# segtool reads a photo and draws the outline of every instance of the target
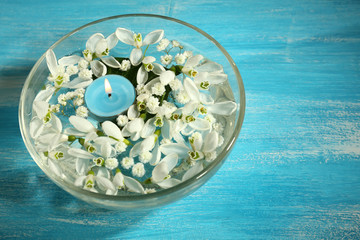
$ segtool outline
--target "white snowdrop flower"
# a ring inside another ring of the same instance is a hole
[[[148,98],[146,103],[146,107],[148,108],[150,112],[154,112],[159,106],[159,100],[156,98],[152,96]]]
[[[161,116],[157,116],[155,119],[154,124],[156,127],[162,127],[164,125],[163,118]]]
[[[89,62],[83,58],[82,57],[78,63],[78,66],[79,70],[83,69],[87,69],[89,65]]]
[[[224,127],[222,123],[218,122],[217,122],[212,125],[213,129],[219,133],[220,134],[224,131]]]
[[[207,114],[207,110],[204,105],[200,104],[199,105],[197,109],[198,111],[201,115],[206,115]]]
[[[175,47],[180,47],[181,46],[179,42],[175,40],[171,40],[173,41],[171,42],[174,48]]]
[[[109,169],[110,170],[112,170],[118,166],[118,160],[115,158],[107,158],[105,161],[105,167]]]
[[[145,70],[148,72],[152,71],[154,69],[154,65],[151,63],[147,63],[149,64],[145,64],[143,65]]]
[[[158,51],[162,51],[166,49],[170,42],[168,39],[164,38],[163,38],[156,47]]]
[[[78,73],[79,71],[78,67],[74,65],[69,65],[68,67],[67,65],[66,72],[66,73],[70,76]]]
[[[128,117],[125,115],[119,115],[116,120],[117,121],[117,125],[121,127],[125,126],[128,121]]]
[[[148,90],[144,87],[144,84],[138,84],[136,88],[137,94],[137,95],[146,94],[150,94]]]
[[[129,169],[130,168],[134,165],[134,159],[129,157],[124,157],[121,162],[121,166],[125,169]]]
[[[86,80],[92,79],[92,74],[93,74],[91,70],[87,69],[84,69],[80,70],[80,71],[78,75],[81,79]]]
[[[153,188],[145,188],[144,190],[144,194],[147,194],[154,193],[157,191]]]
[[[131,67],[131,63],[130,61],[125,59],[125,61],[124,59],[121,63],[121,65],[120,69],[123,71],[128,71]]]
[[[122,152],[126,151],[127,145],[123,142],[121,141],[115,144],[115,149],[118,153],[122,153]]]
[[[215,117],[211,114],[208,114],[203,118],[208,121],[211,125],[215,123],[216,121]]]
[[[93,162],[96,166],[100,167],[103,166],[105,160],[103,159],[105,158],[99,157],[95,158],[93,158]]]
[[[147,93],[143,93],[143,94],[138,95],[136,99],[138,102],[145,102],[146,100],[146,99],[150,98],[151,95]]]
[[[165,55],[160,57],[161,59],[161,63],[164,65],[169,65],[171,62],[173,58],[173,56],[169,55]]]
[[[152,157],[152,153],[148,151],[143,151],[145,152],[141,152],[139,156],[139,159],[142,163],[146,163],[150,161]]]
[[[66,106],[67,104],[67,99],[66,94],[61,94],[57,97],[59,98],[57,99],[59,104],[63,106]]]
[[[133,166],[132,171],[132,175],[136,177],[143,177],[145,173],[145,171],[144,164],[142,163],[137,163]]]
[[[194,56],[193,55],[192,51],[184,51],[183,55],[187,58],[192,57],[190,56]]]
[[[76,114],[77,116],[85,118],[88,117],[88,109],[84,106],[79,106],[76,110]]]
[[[182,84],[180,80],[176,78],[170,82],[169,85],[172,90],[175,91],[180,90],[178,89],[182,88]]]
[[[84,102],[83,98],[79,98],[77,97],[73,100],[73,104],[76,106],[80,106],[84,104]]]
[[[79,88],[75,90],[74,93],[77,97],[82,98],[84,97],[85,89],[83,88]]]
[[[160,145],[172,143],[172,141],[170,139],[164,138],[160,141]]]
[[[205,153],[205,160],[208,162],[212,162],[217,156],[216,152],[214,151],[210,152]]]
[[[178,54],[175,56],[175,60],[176,64],[181,65],[185,63],[186,57],[184,54]]]
[[[224,137],[221,135],[219,135],[218,138],[218,147],[222,146],[224,142]]]
[[[49,109],[50,109],[51,112],[55,113],[60,111],[60,104],[55,104],[57,105],[51,105]]]
[[[159,82],[155,84],[154,85],[151,89],[152,90],[152,94],[159,96],[162,96],[165,91],[165,89],[164,85],[160,82]]]
[[[181,90],[176,96],[176,100],[181,104],[185,104],[189,102],[190,100],[190,98],[185,90]]]

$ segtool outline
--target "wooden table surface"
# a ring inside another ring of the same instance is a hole
[[[288,0],[261,1],[257,0],[210,0],[192,1],[188,0],[128,1],[69,1],[1,0],[0,5],[0,179],[0,238],[45,239],[238,239],[360,239],[360,5],[360,1],[336,0],[320,0],[316,1]],[[73,197],[52,183],[32,160],[23,143],[18,126],[18,103],[23,83],[35,62],[55,41],[70,31],[87,23],[104,17],[129,13],[151,13],[173,17],[190,23],[204,30],[220,42],[236,62],[244,80],[247,99],[246,115],[242,131],[234,149],[223,166],[209,182],[193,194],[179,201],[155,210],[134,212],[116,212],[95,208]]]

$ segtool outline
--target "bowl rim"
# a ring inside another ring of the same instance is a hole
[[[66,186],[65,190],[70,190],[92,198],[114,201],[130,202],[131,201],[144,201],[163,197],[180,191],[195,183],[202,178],[211,173],[214,168],[220,167],[234,146],[240,132],[244,120],[245,112],[245,106],[246,102],[244,85],[239,71],[235,63],[229,54],[220,43],[207,33],[191,24],[178,19],[166,16],[154,14],[124,14],[122,15],[116,15],[100,19],[90,22],[75,29],[62,37],[53,44],[49,49],[53,49],[61,43],[65,39],[79,31],[89,26],[102,22],[114,19],[136,17],[141,17],[158,18],[178,23],[196,31],[212,42],[224,55],[231,66],[236,78],[239,89],[240,101],[239,110],[237,116],[237,123],[229,142],[213,161],[205,168],[194,176],[186,180],[173,187],[149,194],[133,195],[109,195],[96,193],[85,190],[67,182],[58,176],[53,174],[50,175],[44,167],[35,160],[40,157],[32,144],[25,137],[29,138],[23,128],[25,125],[23,114],[24,114],[24,105],[26,92],[30,83],[30,80],[45,57],[46,52],[39,58],[31,70],[25,81],[21,94],[18,111],[20,130],[25,146],[35,162],[50,179],[60,186]]]

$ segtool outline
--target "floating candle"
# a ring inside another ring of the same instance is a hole
[[[87,87],[85,94],[85,101],[90,112],[97,116],[102,117],[113,117],[120,114],[125,111],[134,103],[136,94],[133,86],[129,80],[119,75],[106,75],[95,80],[91,85]]]

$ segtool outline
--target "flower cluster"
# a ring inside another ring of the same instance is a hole
[[[42,153],[44,162],[56,175],[69,180],[73,179],[75,185],[90,191],[116,195],[120,190],[144,194],[153,193],[159,189],[170,188],[196,175],[209,163],[216,159],[219,148],[224,142],[223,134],[224,126],[221,116],[231,116],[238,106],[230,99],[214,99],[211,90],[226,84],[227,78],[221,65],[190,51],[186,51],[179,41],[165,38],[163,30],[156,30],[149,33],[143,38],[141,33],[136,33],[124,28],[117,28],[115,32],[106,38],[99,32],[89,38],[81,55],[75,54],[57,59],[55,54],[51,49],[46,52],[46,60],[50,73],[45,86],[37,95],[33,104],[33,118],[30,124],[30,132],[38,151]],[[99,121],[91,117],[84,101],[84,93],[93,80],[109,72],[119,74],[128,77],[136,90],[136,101],[128,110],[120,115],[113,121]],[[119,42],[133,47],[128,58],[111,57],[110,52]],[[155,45],[154,55],[149,55],[151,45]],[[72,165],[72,171],[68,168]]]

